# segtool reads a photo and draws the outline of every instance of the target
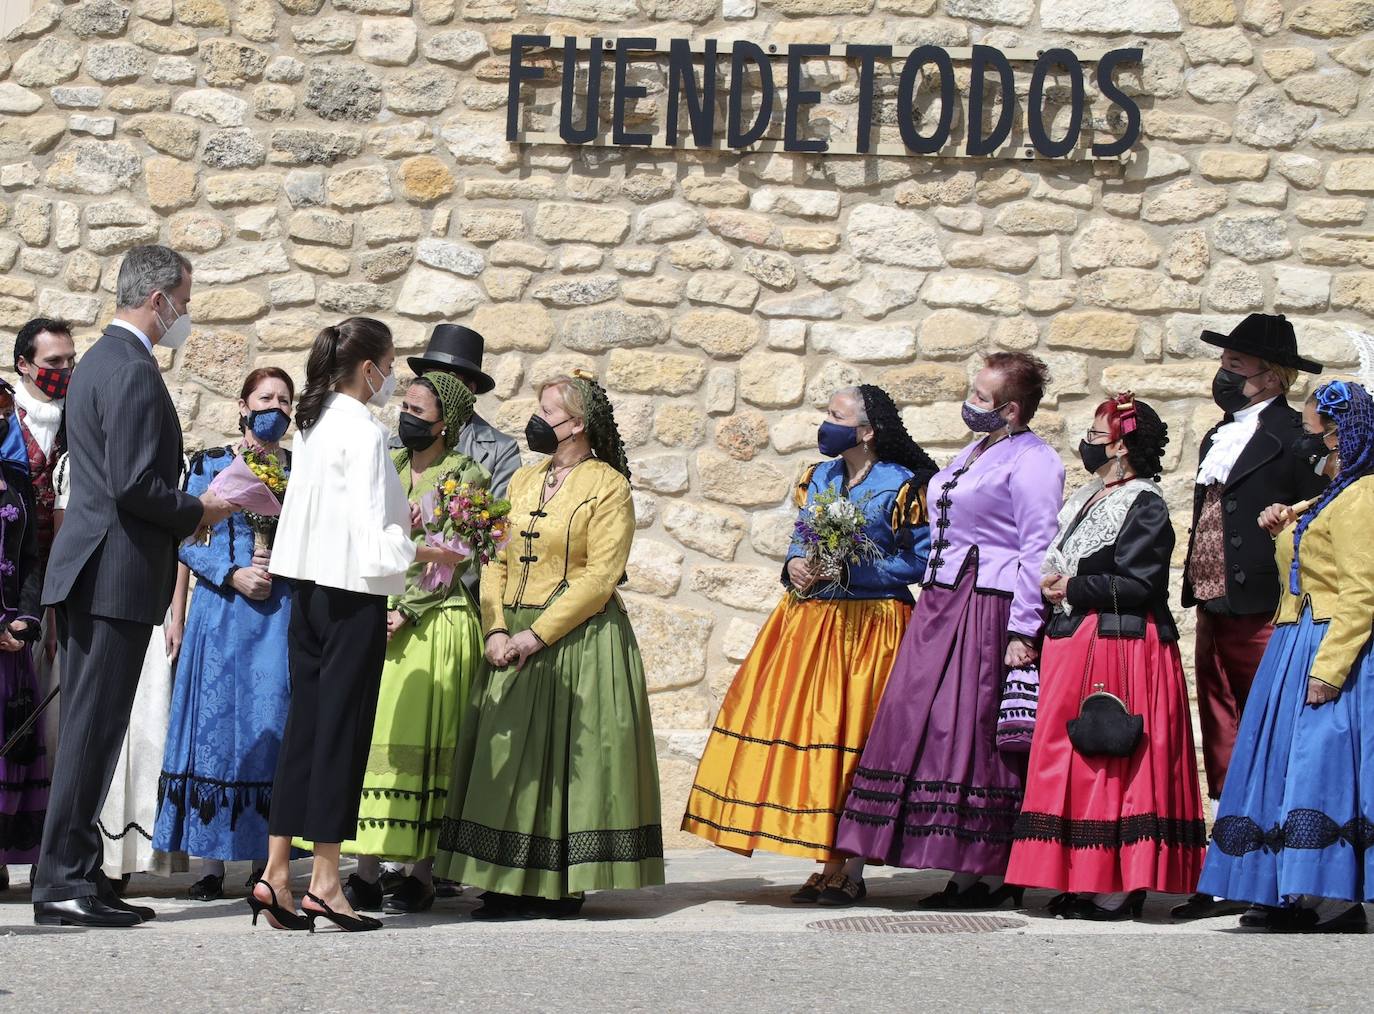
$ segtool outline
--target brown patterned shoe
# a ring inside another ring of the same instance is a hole
[[[817,902],[821,895],[826,882],[825,876],[821,873],[814,873],[807,880],[804,885],[790,896],[791,901],[796,904],[812,904]]]
[[[836,874],[826,879],[824,888],[821,892],[818,901],[819,905],[829,907],[844,907],[853,905],[866,897],[866,887],[863,879],[855,880],[841,874]]]

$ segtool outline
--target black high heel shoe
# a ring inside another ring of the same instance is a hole
[[[1052,916],[1063,916],[1078,903],[1078,895],[1073,892],[1065,892],[1055,896],[1047,905],[1046,911]]]
[[[1006,901],[1011,900],[1013,909],[1021,908],[1024,896],[1024,887],[1004,883],[996,889],[992,889],[984,881],[978,881],[968,889],[955,897],[951,907],[966,910],[988,910],[1001,908]]]
[[[266,913],[268,923],[275,929],[292,930],[304,930],[311,927],[309,921],[305,916],[287,909],[279,904],[274,890],[270,884],[264,881],[259,881],[260,885],[266,887],[271,895],[271,903],[264,902],[253,893],[248,894],[246,900],[252,912],[252,923],[255,927],[260,914]],[[254,885],[254,891],[258,885]]]
[[[335,912],[323,899],[308,891],[305,898],[321,907],[318,910],[302,906],[302,911],[307,922],[309,932],[314,934],[316,920],[322,916],[345,932],[359,932],[376,930],[382,927],[381,921],[367,916],[350,916]]]
[[[1131,892],[1122,903],[1115,909],[1104,908],[1085,898],[1078,898],[1070,910],[1064,913],[1066,918],[1077,918],[1092,921],[1123,921],[1127,919],[1137,919],[1141,917],[1147,892],[1142,889]]]

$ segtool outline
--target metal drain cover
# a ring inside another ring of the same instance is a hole
[[[985,933],[1026,927],[1028,923],[1023,919],[992,915],[941,914],[900,914],[869,916],[858,916],[825,920],[809,923],[807,928],[825,932],[911,934]]]

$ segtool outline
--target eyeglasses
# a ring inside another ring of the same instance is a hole
[[[1098,438],[1109,442],[1111,438],[1110,432],[1100,431],[1090,428],[1085,431],[1084,438],[1088,443],[1096,443]]]

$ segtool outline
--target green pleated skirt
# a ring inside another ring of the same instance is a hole
[[[435,856],[440,825],[449,794],[456,747],[469,713],[468,701],[474,676],[481,661],[480,623],[469,599],[463,595],[463,604],[439,606],[426,612],[416,624],[403,626],[388,645],[354,839],[341,843],[342,854],[369,855],[400,862],[416,862]],[[309,842],[296,842],[300,847],[311,848]]]
[[[658,771],[643,665],[631,625],[617,596],[601,612],[559,641],[532,656],[521,671],[482,664],[473,683],[469,716],[460,733],[435,869],[440,876],[502,894],[560,899],[591,890],[630,888],[663,884],[664,870]],[[506,626],[512,635],[527,629],[542,613],[538,608],[506,609]]]

